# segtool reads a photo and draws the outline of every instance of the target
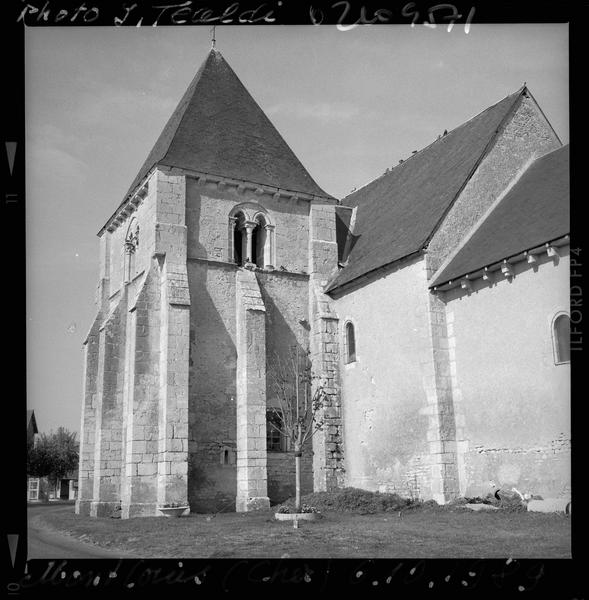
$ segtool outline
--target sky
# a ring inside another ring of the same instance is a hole
[[[66,28],[29,28],[25,29],[27,272],[27,407],[34,409],[40,433],[62,426],[79,433],[83,390],[83,342],[97,310],[94,300],[98,274],[98,232],[121,201],[166,122],[210,48],[210,27]],[[318,184],[328,193],[341,198],[375,178],[411,154],[513,92],[525,82],[564,144],[568,142],[568,26],[564,24],[474,25],[467,34],[458,24],[454,28],[399,25],[361,26],[342,32],[334,26],[237,26],[216,28],[216,46]]]

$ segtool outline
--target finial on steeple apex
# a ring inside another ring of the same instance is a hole
[[[215,49],[215,45],[216,41],[215,36],[215,32],[216,26],[212,26],[210,32],[211,30],[211,49]]]

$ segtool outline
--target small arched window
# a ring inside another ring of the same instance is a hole
[[[227,446],[221,446],[220,463],[222,465],[233,465],[235,461],[234,458],[234,450]]]
[[[570,362],[570,318],[566,313],[561,313],[553,320],[553,330],[552,332],[555,364],[559,364]]]
[[[356,348],[355,333],[354,326],[352,322],[348,321],[345,325],[344,332],[344,355],[346,364],[356,361]]]

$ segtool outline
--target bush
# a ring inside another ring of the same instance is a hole
[[[356,488],[349,487],[332,492],[319,492],[306,495],[302,497],[302,509],[305,513],[304,507],[314,508],[316,512],[334,511],[339,512],[358,512],[362,514],[371,514],[381,512],[399,511],[422,503],[393,494],[367,491]],[[283,508],[294,509],[294,499],[290,498],[279,507],[278,513]]]
[[[468,497],[464,498],[465,503],[474,504],[495,504],[497,501],[492,494],[490,494],[483,498],[478,496],[474,497]]]
[[[519,496],[503,492],[500,500],[492,492],[484,497],[462,497],[454,499],[446,506],[439,505],[434,499],[426,501],[404,498],[394,493],[387,493],[373,492],[350,487],[332,492],[320,492],[308,494],[302,497],[302,512],[306,512],[305,506],[320,512],[351,512],[366,514],[412,510],[440,511],[447,510],[461,510],[465,504],[488,504],[509,512],[527,511],[527,503],[523,502]],[[294,498],[289,498],[277,508],[277,512],[294,512]]]

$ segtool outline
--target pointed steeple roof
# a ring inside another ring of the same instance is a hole
[[[197,171],[308,194],[329,197],[315,182],[217,49],[213,48],[188,87],[129,189],[127,196],[132,193],[152,168],[157,164]]]

